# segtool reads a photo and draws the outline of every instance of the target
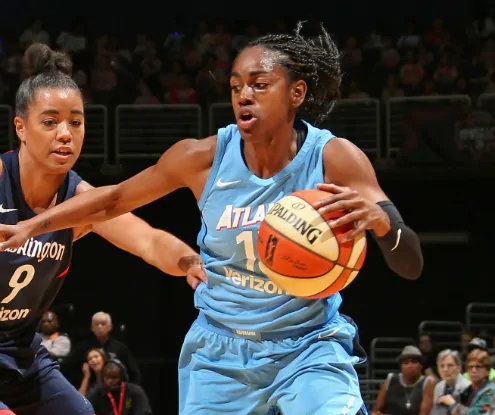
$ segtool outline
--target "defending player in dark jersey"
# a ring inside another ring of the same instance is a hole
[[[0,415],[93,415],[94,411],[89,403],[62,375],[44,347],[40,346],[41,337],[35,332],[41,316],[50,306],[58,292],[70,267],[73,241],[91,231],[98,233],[117,246],[139,256],[168,274],[180,276],[187,273],[190,284],[194,289],[204,275],[195,251],[168,233],[153,228],[133,215],[128,214],[98,225],[51,232],[30,239],[21,247],[0,253]],[[79,155],[84,139],[84,108],[80,90],[71,78],[71,62],[67,56],[53,51],[45,45],[36,44],[29,47],[25,55],[26,68],[30,76],[22,82],[17,93],[15,125],[21,148],[0,156],[0,224],[15,224],[29,218],[92,187],[71,170]]]

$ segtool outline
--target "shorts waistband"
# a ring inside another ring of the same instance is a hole
[[[294,337],[301,337],[310,333],[323,327],[326,323],[315,326],[305,327],[291,330],[287,330],[272,332],[261,332],[248,330],[234,329],[228,327],[209,317],[205,313],[200,312],[196,321],[200,326],[216,333],[227,337],[248,339],[253,340],[279,340]]]

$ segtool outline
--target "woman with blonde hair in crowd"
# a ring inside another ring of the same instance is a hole
[[[83,375],[83,379],[80,386],[79,391],[82,395],[86,396],[91,389],[102,382],[101,374],[105,363],[108,359],[106,354],[104,350],[100,348],[94,348],[89,350],[86,356],[86,361],[82,367]]]
[[[438,399],[438,403],[447,407],[451,415],[495,415],[495,384],[489,380],[489,374],[491,367],[491,360],[488,352],[480,349],[474,349],[467,355],[466,368],[472,384],[462,392],[460,396],[460,402],[457,402],[451,394],[445,394]]]

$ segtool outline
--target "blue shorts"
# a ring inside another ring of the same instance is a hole
[[[0,410],[9,409],[17,415],[93,415],[94,411],[89,401],[78,392],[66,379],[58,369],[58,364],[54,363],[45,348],[43,347],[26,375],[22,376],[18,372],[7,370],[0,370]]]
[[[337,314],[330,322],[304,335],[276,340],[253,340],[236,337],[230,332],[211,324],[202,317],[195,321],[185,338],[179,361],[179,415],[214,415],[221,414],[254,415],[282,414],[293,415],[326,415],[367,413],[361,396],[358,377],[353,365],[363,362],[365,358],[364,351],[358,342],[356,325],[347,317]]]

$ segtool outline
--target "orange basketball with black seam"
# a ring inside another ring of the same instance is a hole
[[[358,274],[364,262],[367,248],[366,236],[364,232],[350,242],[342,242],[342,236],[353,229],[351,224],[331,229],[326,221],[343,216],[344,212],[332,212],[322,215],[313,207],[314,203],[329,196],[329,193],[318,190],[301,190],[286,196],[273,205],[267,214],[259,229],[257,244],[261,270],[282,289],[295,296],[314,299],[327,297],[341,290],[351,283]]]

